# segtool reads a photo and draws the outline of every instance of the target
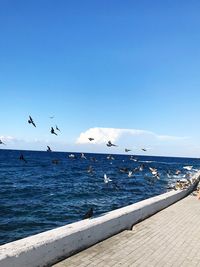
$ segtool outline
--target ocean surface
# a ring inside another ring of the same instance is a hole
[[[16,240],[51,229],[71,223],[82,219],[85,213],[92,207],[94,211],[94,217],[104,213],[169,191],[169,187],[174,184],[177,180],[192,174],[200,169],[200,159],[142,156],[134,156],[134,160],[130,160],[130,155],[112,155],[115,159],[108,159],[108,154],[91,154],[85,153],[86,159],[81,157],[81,153],[74,153],[75,159],[68,156],[72,153],[56,152],[49,152],[23,151],[24,158],[27,162],[19,159],[22,152],[14,150],[6,150],[0,149],[0,245]],[[160,180],[153,176],[148,167],[157,168]],[[104,181],[104,173],[112,180],[107,185]],[[128,177],[127,171],[134,171],[132,176]],[[193,166],[191,170],[187,170],[187,166]],[[176,173],[177,169],[181,171],[178,175]]]

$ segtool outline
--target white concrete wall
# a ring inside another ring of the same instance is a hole
[[[92,245],[124,230],[131,229],[134,224],[150,216],[184,197],[191,192],[198,182],[197,182],[186,190],[180,191],[173,191],[151,198],[142,201],[107,213],[104,215],[96,218],[84,220],[55,229],[48,231],[13,242],[0,246],[0,267],[21,267],[44,266],[49,266],[61,259],[69,256]]]

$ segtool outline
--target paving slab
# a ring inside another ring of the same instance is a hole
[[[72,267],[76,266],[80,267],[91,266],[107,267],[114,266],[129,266],[152,267],[172,266],[177,267],[182,266],[200,266],[200,200],[198,200],[194,193],[143,221],[135,225],[131,231],[124,231],[95,245],[64,260],[52,266],[55,267]]]

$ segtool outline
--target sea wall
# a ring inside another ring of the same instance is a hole
[[[87,219],[48,231],[32,236],[13,242],[0,246],[0,267],[25,267],[48,266],[79,251],[85,249],[94,244],[118,233],[124,230],[131,229],[133,225],[137,223],[181,199],[191,193],[198,183],[199,177],[196,182],[187,189],[180,191],[173,191],[154,197],[142,201],[107,213],[101,216],[91,219]]]

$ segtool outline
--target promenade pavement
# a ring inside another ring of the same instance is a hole
[[[200,202],[194,194],[194,193],[174,204],[143,221],[135,225],[131,231],[127,230],[120,233],[64,260],[57,264],[53,265],[53,267],[87,267],[97,266],[101,267],[122,266],[160,267],[164,266],[183,267],[187,267],[200,266]]]

